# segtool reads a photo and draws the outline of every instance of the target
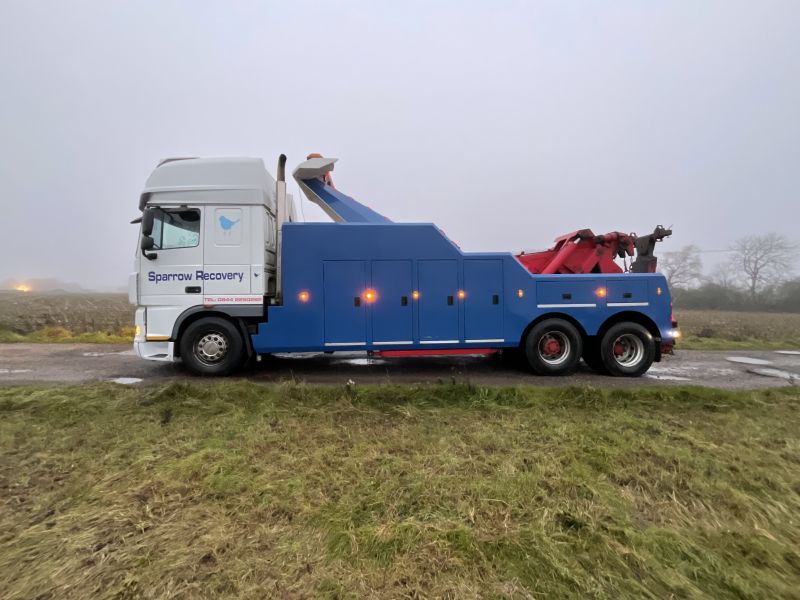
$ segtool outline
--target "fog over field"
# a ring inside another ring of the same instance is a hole
[[[4,0],[0,13],[0,218],[4,248],[0,279],[53,278],[100,290],[124,287],[136,244],[137,198],[145,180],[159,159],[170,156],[261,156],[273,172],[278,153],[286,153],[292,167],[313,151],[341,158],[333,175],[338,188],[396,221],[434,221],[467,251],[547,247],[554,236],[580,228],[646,232],[658,224],[672,225],[676,234],[659,247],[661,253],[694,243],[701,248],[706,266],[725,258],[721,251],[749,233],[777,232],[797,241],[800,143],[800,3],[793,1],[572,2],[261,2]],[[319,209],[305,201],[301,210],[307,220],[327,220]]]

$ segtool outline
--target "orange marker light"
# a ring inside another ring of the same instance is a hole
[[[657,295],[661,295],[662,294],[662,290],[661,287],[657,287]]]
[[[413,292],[412,290],[412,297],[414,300],[418,300],[420,296],[420,295],[419,291],[414,290]]]
[[[522,289],[518,289],[518,290],[517,294],[519,298],[522,298],[524,295],[524,293]]]
[[[377,295],[375,291],[371,289],[367,289],[364,293],[364,297],[365,301],[370,302],[376,301]]]
[[[606,288],[601,287],[596,290],[596,295],[600,298],[604,298],[607,296],[607,292]]]
[[[300,301],[306,303],[309,299],[309,294],[307,291],[303,291],[299,293],[298,297]]]
[[[457,295],[459,299],[464,299],[466,294],[465,293],[463,290],[459,290]]]

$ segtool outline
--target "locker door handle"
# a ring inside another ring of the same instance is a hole
[[[408,304],[408,296],[404,296],[401,296],[400,302],[401,306],[407,306]]]
[[[492,297],[492,304],[494,305],[498,305],[499,303],[499,295],[495,294]]]
[[[448,295],[447,298],[447,305],[453,305],[454,303],[454,296],[450,295]]]
[[[628,299],[632,298],[632,293],[630,292],[626,292],[624,293],[623,294],[623,298]]]
[[[189,286],[185,287],[185,293],[193,294],[197,294],[201,293],[201,287],[199,286]]]
[[[572,298],[572,294],[570,293],[562,293],[562,299],[567,300],[571,300]]]
[[[361,299],[359,296],[355,296],[357,297],[354,297],[354,305],[355,307],[359,307],[361,304]]]

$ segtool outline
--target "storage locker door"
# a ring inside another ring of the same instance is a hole
[[[459,340],[459,310],[457,260],[422,260],[418,262],[419,272],[419,329],[420,343],[425,344],[446,343],[455,345]]]
[[[364,345],[366,341],[366,310],[363,296],[366,286],[365,265],[364,261],[325,261],[324,266],[324,291],[325,341],[326,346],[343,345],[355,346]]]

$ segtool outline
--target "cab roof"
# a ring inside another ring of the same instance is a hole
[[[261,158],[169,158],[161,161],[148,178],[140,198],[139,209],[143,210],[152,194],[162,192],[248,190],[256,194],[246,194],[254,204],[263,204],[274,210],[276,181],[267,171]],[[198,195],[198,203],[210,203],[223,204],[227,202],[224,194],[204,202],[202,197],[207,195]],[[242,204],[242,194],[232,194],[230,202]]]

